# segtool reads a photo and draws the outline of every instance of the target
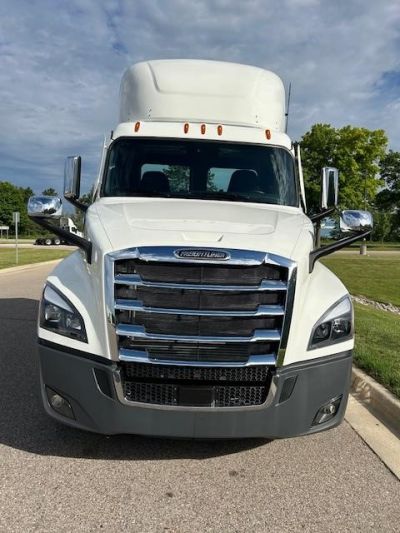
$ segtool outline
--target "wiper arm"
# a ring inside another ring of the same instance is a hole
[[[250,201],[250,198],[247,196],[235,193],[211,191],[207,191],[196,194],[191,194],[190,197],[205,199],[228,200],[237,201]]]
[[[170,198],[173,196],[169,193],[153,191],[140,192],[134,191],[136,192],[131,192],[126,196],[145,197],[161,197]]]

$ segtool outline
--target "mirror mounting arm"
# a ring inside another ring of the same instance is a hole
[[[310,253],[309,260],[309,273],[313,272],[314,265],[317,260],[322,257],[328,255],[349,245],[358,240],[362,239],[366,237],[371,233],[372,229],[367,229],[369,230],[354,233],[350,236],[339,240],[331,244],[315,249]]]
[[[315,223],[328,216],[336,210],[336,207],[330,207],[332,208],[325,209],[311,216],[310,215],[310,220],[314,223]]]
[[[86,212],[89,206],[89,205],[79,201],[77,198],[65,196],[65,199],[68,201],[77,208],[84,212]]]
[[[72,233],[54,225],[48,219],[40,217],[29,216],[29,218],[46,229],[57,235],[67,242],[80,248],[85,252],[87,261],[90,265],[92,261],[92,243],[89,241]]]

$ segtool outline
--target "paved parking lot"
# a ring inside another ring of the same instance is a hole
[[[130,436],[105,437],[73,430],[55,423],[45,415],[40,402],[35,342],[37,303],[45,277],[52,266],[46,265],[0,275],[0,531],[110,531],[164,532],[247,531],[307,531],[324,532],[363,531],[399,532],[400,528],[400,484],[346,422],[336,429],[309,437],[267,442],[262,440],[213,442],[164,440]]]

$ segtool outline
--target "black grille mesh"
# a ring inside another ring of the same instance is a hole
[[[206,336],[210,335],[227,336],[245,336],[249,337],[253,336],[254,331],[258,329],[280,329],[283,318],[279,316],[263,317],[256,317],[202,316],[171,314],[163,314],[140,312],[133,313],[128,311],[121,311],[117,313],[117,319],[118,323],[143,325],[147,333],[175,335],[174,334],[194,336]]]
[[[178,342],[153,341],[125,338],[120,341],[120,347],[138,351],[144,351],[153,359],[176,360],[186,361],[189,360],[194,361],[245,362],[252,355],[269,355],[276,354],[279,343],[267,342],[239,343],[231,343],[223,345],[211,344],[206,343],[202,344]]]
[[[180,404],[179,399],[179,387],[172,385],[160,383],[148,383],[124,382],[124,392],[125,398],[129,401],[151,404],[177,406],[178,405],[190,405],[189,403]],[[265,386],[259,385],[257,386],[215,386],[213,389],[213,400],[208,407],[246,407],[260,405],[265,402],[267,391]]]
[[[139,300],[147,307],[192,309],[215,310],[255,310],[261,305],[284,305],[286,293],[285,291],[250,291],[246,292],[234,291],[207,291],[183,289],[172,289],[149,287],[131,287],[120,285],[115,285],[115,299],[126,299]]]
[[[269,376],[269,372],[268,367],[264,366],[232,367],[200,367],[163,365],[140,363],[121,363],[122,375],[125,380],[143,380],[141,379],[181,381],[225,382],[243,383],[244,382],[265,382]]]
[[[287,270],[278,266],[267,264],[263,264],[255,266],[238,265],[222,266],[224,265],[206,264],[199,265],[189,264],[183,264],[156,262],[147,262],[136,259],[129,259],[127,260],[121,260],[116,263],[116,274],[123,273],[131,274],[135,273],[139,274],[142,279],[148,281],[157,281],[171,283],[191,283],[245,285],[259,285],[263,279],[276,280],[286,280]]]
[[[195,405],[182,398],[181,387],[193,394],[192,398],[196,398],[196,393],[200,394],[205,391],[209,398],[209,404],[202,405],[208,407],[238,407],[259,405],[265,402],[270,382],[270,373],[267,366],[237,367],[188,367],[134,363],[121,363],[121,376],[124,396],[129,401],[151,404],[176,406],[183,405]]]
[[[123,386],[124,390],[124,396],[128,401],[164,405],[177,405],[177,387],[173,385],[159,383],[133,382],[124,382]]]

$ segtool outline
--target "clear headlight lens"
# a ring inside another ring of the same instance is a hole
[[[349,296],[346,296],[338,301],[323,315],[313,328],[308,348],[313,349],[337,343],[352,338],[353,332],[353,308],[351,300]]]
[[[52,331],[58,334],[72,338],[83,342],[87,342],[87,337],[83,319],[71,302],[56,289],[47,283],[44,290],[40,310],[40,326],[45,329]]]

